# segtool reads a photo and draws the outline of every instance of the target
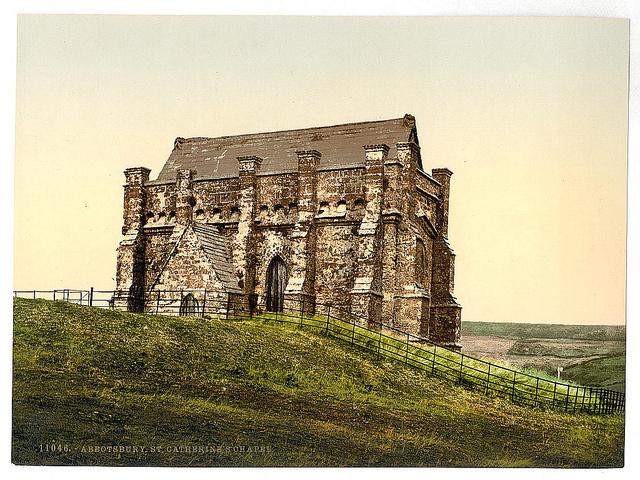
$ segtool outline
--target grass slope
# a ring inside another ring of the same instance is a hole
[[[597,385],[618,391],[625,391],[625,379],[626,356],[616,356],[592,360],[567,368],[563,373],[564,378],[574,381],[579,381],[591,385]]]
[[[79,307],[63,302],[14,299],[13,463],[26,464],[248,466],[437,466],[618,467],[623,465],[624,417],[592,417],[521,408],[499,399],[480,396],[397,364],[385,362],[320,335],[253,322],[237,322],[124,313]]]

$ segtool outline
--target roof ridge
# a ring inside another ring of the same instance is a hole
[[[402,117],[392,119],[345,123],[334,125],[258,133],[249,133],[216,137],[195,137],[188,139],[177,137],[174,142],[174,147],[155,181],[175,181],[177,170],[188,168],[197,172],[194,179],[199,180],[207,178],[215,179],[237,177],[239,173],[238,157],[245,155],[256,155],[264,159],[257,175],[296,172],[298,168],[297,151],[315,149],[323,154],[318,163],[318,170],[364,166],[365,155],[363,145],[384,143],[390,147],[389,157],[394,158],[396,146],[399,142],[417,141],[417,129],[414,115],[406,114]]]
[[[406,117],[406,115],[403,117],[379,120],[343,123],[343,124],[328,125],[300,128],[271,131],[261,132],[247,133],[235,135],[227,135],[212,137],[199,136],[197,137],[176,137],[185,142],[209,141],[214,139],[218,140],[230,138],[235,138],[248,137],[258,135],[278,134],[292,132],[299,132],[330,128],[354,126],[380,123],[396,121],[403,121]]]

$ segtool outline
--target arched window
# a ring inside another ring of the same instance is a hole
[[[198,302],[193,295],[194,294],[189,293],[183,297],[180,308],[180,316],[197,316],[198,314],[199,306]]]
[[[282,311],[284,303],[284,292],[286,288],[288,277],[286,267],[283,260],[279,256],[275,256],[270,263],[268,268],[266,289],[267,293],[267,311]]]

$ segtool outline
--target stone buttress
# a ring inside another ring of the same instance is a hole
[[[360,317],[361,322],[368,323],[374,328],[382,321],[382,240],[383,236],[382,213],[382,206],[384,182],[384,163],[389,151],[388,145],[365,145],[365,214],[357,232],[358,240],[356,276],[351,294],[351,300],[352,312]]]
[[[396,248],[397,256],[395,283],[393,287],[394,295],[393,315],[395,327],[414,335],[428,336],[429,312],[429,297],[428,286],[422,285],[418,280],[422,265],[417,264],[417,256],[418,242],[425,240],[420,238],[424,233],[417,229],[415,225],[416,189],[416,179],[420,148],[414,143],[404,142],[397,144],[397,159],[401,166],[400,179],[398,191],[402,200],[399,206],[401,217],[397,232],[397,244]]]
[[[298,182],[297,203],[298,217],[291,233],[292,267],[285,293],[286,298],[294,301],[288,306],[291,311],[301,309],[305,312],[313,313],[315,309],[315,272],[316,230],[314,218],[316,210],[317,198],[317,167],[321,154],[316,150],[296,151],[298,162]]]

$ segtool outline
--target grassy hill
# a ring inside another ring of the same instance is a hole
[[[84,465],[259,466],[434,466],[619,467],[623,464],[624,422],[623,416],[593,417],[517,407],[505,400],[481,396],[397,364],[390,363],[321,336],[262,323],[159,316],[92,309],[61,302],[14,299],[13,462],[19,464]]]

